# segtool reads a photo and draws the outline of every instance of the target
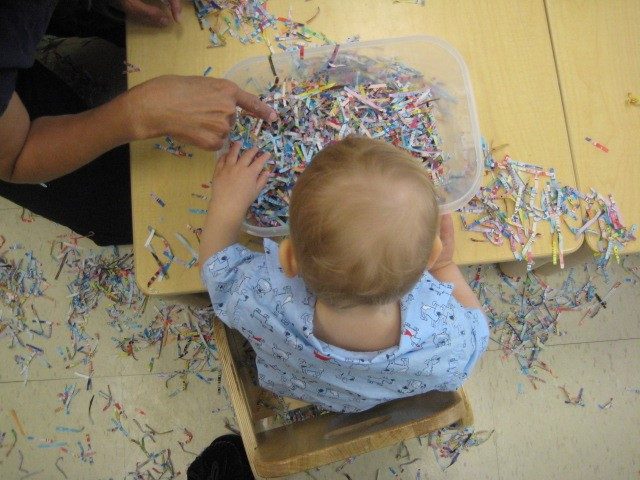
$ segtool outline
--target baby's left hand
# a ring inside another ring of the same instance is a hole
[[[248,150],[239,156],[241,144],[236,142],[231,145],[229,152],[218,160],[214,173],[212,184],[212,193],[210,205],[210,210],[214,209],[231,219],[242,219],[248,209],[265,185],[270,174],[270,171],[263,171],[264,164],[270,157],[269,152],[258,155],[258,148]]]

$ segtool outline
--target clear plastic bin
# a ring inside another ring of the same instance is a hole
[[[341,44],[333,64],[341,64],[341,57],[355,54],[374,59],[394,59],[422,73],[438,99],[437,104],[439,112],[437,127],[442,142],[441,149],[447,156],[446,164],[450,172],[450,177],[446,187],[437,187],[441,213],[451,212],[466,204],[479,189],[482,180],[483,164],[480,133],[473,93],[467,68],[460,54],[450,45],[439,38],[426,36],[412,36],[400,38]],[[305,48],[304,60],[295,52],[273,55],[272,60],[277,73],[282,78],[287,76],[296,78],[325,67],[335,50],[334,44],[315,48]],[[251,93],[262,94],[272,85],[274,77],[267,56],[261,56],[244,60],[230,69],[225,77]],[[281,236],[288,234],[288,227],[259,227],[244,221],[243,228],[248,234],[264,237]],[[335,75],[341,75],[341,70],[336,68]]]

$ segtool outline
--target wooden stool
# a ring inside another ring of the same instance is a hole
[[[463,389],[453,392],[442,392],[436,391],[391,401],[366,411],[352,414],[327,413],[305,419],[305,412],[313,407],[297,400],[278,397],[257,386],[255,367],[249,344],[237,331],[227,328],[220,320],[214,319],[214,332],[224,377],[250,463],[254,474],[261,477],[280,477],[341,460],[426,434],[455,423],[467,426],[473,422],[472,411]],[[301,419],[287,425],[278,414],[278,404],[283,412],[283,402],[288,410]]]

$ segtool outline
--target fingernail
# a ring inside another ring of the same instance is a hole
[[[278,118],[278,114],[277,116],[276,112],[272,112],[269,116],[268,121],[271,122],[275,122]]]

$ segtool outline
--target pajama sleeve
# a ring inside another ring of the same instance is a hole
[[[265,268],[265,255],[250,250],[238,244],[234,244],[210,257],[204,264],[202,268],[202,278],[210,296],[214,312],[228,326],[239,330],[243,321],[255,307],[255,301],[253,297],[253,291],[257,280],[256,275]]]

